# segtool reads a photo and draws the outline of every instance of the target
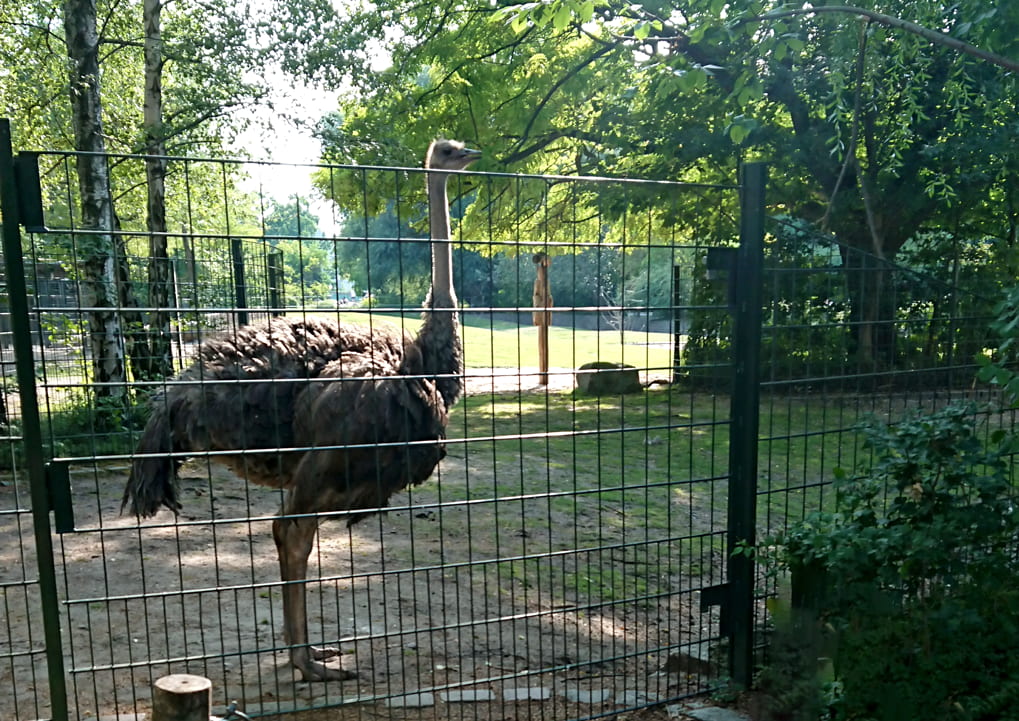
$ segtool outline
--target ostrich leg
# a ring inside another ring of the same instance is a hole
[[[292,665],[301,671],[304,680],[347,680],[358,677],[356,673],[336,667],[326,666],[321,660],[337,655],[339,649],[319,649],[308,646],[306,586],[303,582],[307,577],[308,558],[311,551],[318,523],[317,517],[293,518],[284,518],[273,520],[273,534],[279,557],[281,577],[285,584],[283,588],[283,608],[285,640],[291,647],[289,651]],[[285,506],[284,513],[294,511]]]

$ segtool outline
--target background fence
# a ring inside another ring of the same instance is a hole
[[[863,451],[854,426],[867,413],[889,419],[975,392],[969,365],[990,308],[984,300],[821,239],[791,241],[785,224],[773,219],[767,253],[753,244],[762,217],[740,210],[740,188],[625,180],[463,174],[450,183],[465,353],[465,395],[451,414],[446,457],[430,482],[393,498],[389,511],[348,528],[334,521],[322,525],[308,584],[311,641],[340,644],[343,665],[362,674],[349,682],[302,683],[290,668],[281,632],[280,581],[271,527],[282,493],[247,484],[200,452],[181,469],[183,511],[142,521],[120,514],[121,495],[145,413],[143,399],[163,382],[128,376],[123,386],[131,402],[112,424],[95,399],[87,303],[24,302],[38,284],[34,269],[58,262],[71,284],[79,280],[91,233],[75,225],[74,154],[40,154],[45,223],[20,237],[28,287],[20,306],[11,287],[11,309],[24,314],[18,382],[32,386],[7,425],[0,502],[0,716],[20,719],[144,712],[154,677],[188,671],[213,678],[215,695],[257,714],[335,706],[344,719],[426,702],[439,718],[469,714],[462,699],[492,700],[524,718],[591,719],[708,691],[729,676],[750,673],[768,587],[745,560],[728,557],[735,542],[780,528],[832,500],[826,490],[834,466],[851,466]],[[422,176],[418,170],[331,166],[308,170],[338,209],[328,223],[299,220],[285,232],[265,222],[273,203],[267,181],[286,167],[170,158],[167,201],[175,285],[171,318],[177,371],[204,342],[270,316],[321,317],[339,323],[417,325],[428,276]],[[145,219],[124,214],[114,235],[134,300],[115,310],[147,332]],[[538,252],[548,254],[553,305],[547,384],[539,374],[532,294]],[[593,360],[635,366],[642,387],[587,394],[575,389],[579,366]],[[115,198],[126,209],[142,183],[142,159],[110,156]],[[876,287],[884,305],[857,318],[852,294]],[[3,185],[9,278],[19,271],[12,262],[11,183]],[[759,209],[762,175],[743,198],[744,209]],[[354,300],[341,282],[341,276],[358,279]],[[1011,418],[987,412],[994,424]]]

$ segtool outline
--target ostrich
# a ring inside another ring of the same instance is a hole
[[[461,394],[463,365],[452,273],[451,232],[446,188],[449,172],[467,168],[481,153],[453,140],[437,140],[430,146],[426,160],[432,259],[432,282],[423,313],[423,324],[415,338],[403,330],[344,325],[316,318],[277,319],[240,328],[234,335],[204,343],[195,362],[153,399],[151,415],[140,440],[121,506],[142,517],[152,516],[164,505],[175,513],[179,510],[177,471],[188,454],[213,450],[212,457],[252,483],[286,489],[281,514],[272,524],[283,585],[284,638],[289,645],[290,661],[306,680],[345,680],[358,674],[322,663],[339,650],[309,647],[306,608],[307,565],[321,513],[348,511],[348,526],[386,504],[392,493],[427,479],[445,454],[444,441],[449,409]]]

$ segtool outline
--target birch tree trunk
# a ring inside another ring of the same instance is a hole
[[[113,237],[114,217],[101,115],[100,81],[95,0],[66,0],[64,6],[65,37],[70,64],[70,95],[75,149],[86,154],[77,156],[76,160],[81,209],[81,229],[90,232],[78,235],[75,242],[82,264],[81,288],[89,325],[89,334],[96,408],[102,419],[108,421],[126,407],[127,395],[123,330],[118,312],[117,262]]]
[[[145,35],[144,48],[144,73],[145,83],[144,120],[147,184],[147,226],[150,234],[148,269],[149,297],[148,304],[151,308],[148,326],[149,334],[150,362],[148,368],[148,379],[161,379],[173,374],[169,311],[171,286],[165,206],[165,178],[166,170],[161,83],[163,66],[161,28],[162,0],[144,0],[143,17]]]

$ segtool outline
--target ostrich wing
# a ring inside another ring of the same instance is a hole
[[[328,365],[299,397],[295,409],[295,442],[315,448],[305,453],[294,473],[288,512],[369,509],[384,507],[393,493],[428,478],[445,453],[444,443],[447,414],[441,397],[433,381],[425,377],[402,374],[384,359],[357,353],[344,353],[340,359]],[[369,514],[350,516],[350,524]]]
[[[155,410],[164,412],[172,428],[173,451],[245,451],[241,453],[215,457],[251,482],[274,487],[289,486],[303,452],[276,450],[308,446],[313,439],[306,434],[294,435],[297,407],[302,406],[301,414],[311,412],[308,399],[319,395],[322,389],[315,379],[355,377],[366,373],[365,362],[375,363],[375,373],[399,368],[412,341],[402,331],[384,326],[373,328],[356,325],[343,325],[317,318],[275,320],[265,324],[243,327],[235,334],[206,342],[198,358],[163,395],[155,400]]]

